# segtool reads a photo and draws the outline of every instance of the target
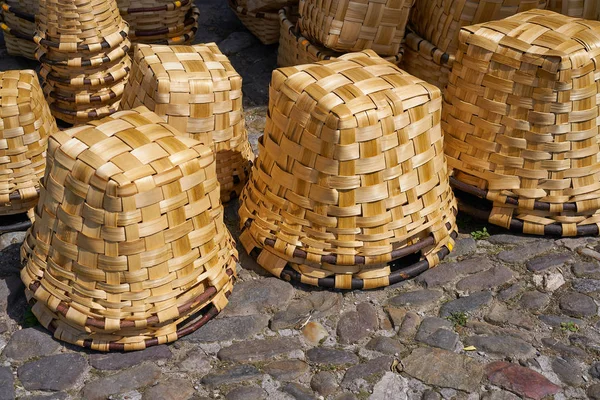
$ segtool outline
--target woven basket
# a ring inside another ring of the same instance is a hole
[[[448,78],[452,64],[454,60],[454,56],[443,52],[413,32],[409,32],[405,38],[404,47],[404,53],[402,59],[401,67],[410,74],[438,87],[443,90],[448,82]]]
[[[196,33],[198,29],[198,21],[200,13],[198,8],[193,6],[187,14],[183,23],[177,26],[165,27],[160,29],[145,31],[136,31],[131,33],[130,36],[135,43],[148,44],[180,45],[187,44],[191,44],[195,38]]]
[[[0,72],[0,98],[1,102],[0,115],[0,175],[0,215],[23,213],[34,207],[38,201],[39,181],[44,173],[48,136],[57,130],[56,123],[50,112],[40,87],[36,73],[30,70]]]
[[[168,0],[143,0],[139,1],[123,0],[117,0],[117,2],[121,16],[130,26],[132,32],[140,30],[141,31],[155,30],[178,25],[183,24],[186,18],[188,11],[192,8],[193,0],[187,0],[178,1]]]
[[[457,51],[458,39],[458,34],[460,27],[495,20],[499,20],[524,11],[537,8],[542,9],[546,7],[546,0],[416,0],[410,16],[410,24],[414,32],[445,53],[453,54]]]
[[[279,67],[283,67],[314,63],[318,61],[337,58],[343,54],[317,45],[312,44],[309,40],[302,36],[299,30],[293,20],[288,19],[289,8],[284,8],[279,11],[280,25],[280,34],[277,63]],[[397,65],[401,62],[404,50],[400,47],[400,52],[394,56],[383,57],[384,59]]]
[[[174,135],[175,129],[163,123],[162,119],[141,106],[136,110],[119,112],[105,119],[57,133],[50,138],[47,167],[36,212],[36,220],[22,247],[22,255],[27,264],[21,273],[28,298],[35,301],[32,310],[42,325],[49,329],[57,339],[101,351],[130,351],[173,341],[196,330],[225,307],[235,272],[237,254],[231,237],[223,222],[223,208],[220,203],[214,156],[211,150],[192,139]]]
[[[456,203],[449,185],[440,126],[441,96],[439,89],[407,74],[369,50],[364,52],[346,54],[335,60],[275,70],[271,81],[269,109],[264,135],[259,142],[259,153],[249,181],[242,194],[239,213],[242,230],[240,240],[249,254],[258,251],[257,263],[278,277],[313,285],[343,289],[372,288],[389,285],[414,276],[436,265],[452,248],[456,234],[455,215]]]
[[[215,43],[190,46],[139,45],[135,54],[129,86],[122,105],[126,109],[144,105],[165,119],[171,126],[204,144],[209,145],[217,154],[217,176],[221,185],[221,200],[225,202],[239,195],[247,179],[251,163],[254,158],[247,136],[242,109],[242,78],[235,70],[226,56],[222,54]]]
[[[279,15],[275,12],[270,13],[258,12],[249,12],[246,8],[238,6],[236,0],[228,0],[229,7],[237,16],[246,28],[264,44],[266,45],[278,43],[279,39]]]
[[[378,0],[345,0],[333,1],[311,0],[300,0],[299,5],[300,17],[298,23],[303,34],[312,41],[339,52],[350,52],[371,49],[379,54],[392,56],[398,54],[405,30],[413,0],[382,1]]]
[[[548,0],[548,4],[547,9],[556,12],[569,16],[583,18],[593,20],[600,20],[600,3],[596,0]]]
[[[460,43],[444,99],[443,126],[449,166],[454,169],[454,184],[457,189],[490,201],[476,200],[482,210],[464,209],[487,217],[491,223],[525,233],[570,236],[598,233],[600,222],[600,135],[598,131],[598,84],[600,75],[596,61],[600,53],[600,22],[571,18],[543,10],[536,10],[519,14],[504,20],[463,28],[460,33]]]
[[[34,43],[33,38],[35,31],[35,14],[39,9],[37,1],[22,0],[23,6],[27,5],[26,10],[35,12],[34,14],[26,13],[19,8],[20,4],[14,5],[7,3],[1,3],[0,7],[4,23],[0,24],[0,28],[2,29],[8,54],[15,56],[21,56],[30,59],[35,59],[36,44]]]

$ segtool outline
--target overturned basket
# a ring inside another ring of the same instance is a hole
[[[452,248],[456,234],[455,216],[456,203],[449,185],[440,126],[441,93],[437,88],[409,75],[370,51],[344,55],[335,60],[275,70],[271,81],[269,111],[264,135],[259,143],[259,153],[249,181],[243,191],[239,213],[242,232],[239,238],[248,253],[255,253],[259,264],[276,276],[313,285],[346,289],[381,287],[413,277],[437,264]]]
[[[280,25],[280,34],[277,63],[279,67],[293,66],[295,65],[308,64],[323,60],[327,60],[336,58],[344,54],[332,50],[312,43],[308,39],[301,35],[300,31],[294,22],[296,18],[290,15],[290,9],[286,7],[279,11]],[[384,59],[397,65],[401,62],[404,50],[400,48],[399,53],[393,56],[384,57]]]
[[[36,220],[22,247],[26,265],[21,274],[28,298],[35,300],[32,310],[42,325],[49,329],[57,339],[101,351],[122,351],[137,350],[173,341],[196,330],[227,305],[227,297],[232,288],[237,256],[232,239],[223,222],[223,208],[220,203],[214,156],[209,148],[190,138],[179,136],[155,114],[142,107],[135,110],[116,113],[110,117],[55,134],[50,139],[47,168],[36,213]]]
[[[460,210],[484,218],[497,225],[528,234],[570,236],[598,233],[600,224],[600,136],[597,123],[599,98],[597,58],[600,54],[600,22],[572,18],[542,10],[532,10],[503,20],[462,28],[460,36],[460,45],[445,94],[442,123],[449,166],[454,169],[453,186],[459,191],[475,195],[476,207],[465,202]]]

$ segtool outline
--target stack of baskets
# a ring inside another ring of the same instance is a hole
[[[36,55],[42,66],[40,74],[43,79],[43,88],[54,116],[64,121],[75,124],[106,116],[117,110],[127,78],[131,61],[127,54],[131,45],[128,39],[128,25],[121,19],[115,0],[82,3],[77,1],[40,0],[40,12],[35,40],[39,45]]]
[[[31,59],[35,59],[35,55],[36,45],[33,39],[36,30],[35,21],[35,17],[38,13],[39,7],[39,0],[8,0],[5,2],[1,3],[1,10],[4,23],[0,25],[2,29],[8,54],[15,56],[20,56]]]
[[[600,2],[597,0],[548,0],[548,10],[560,13],[569,16],[593,20],[600,20]]]
[[[346,0],[335,2],[324,2],[317,0],[301,0],[299,6],[299,16],[296,23],[294,15],[290,15],[289,9],[281,9],[280,14],[280,40],[278,62],[279,66],[291,66],[339,57],[345,53],[371,49],[389,61],[397,64],[401,60],[403,51],[401,45],[413,0],[403,0],[392,2]]]
[[[132,43],[159,44],[187,44],[192,42],[198,29],[199,10],[195,6],[192,0],[143,0],[139,1],[127,0],[116,0],[122,17],[130,26],[129,37]]]
[[[514,14],[536,8],[542,9],[546,7],[546,0],[523,0],[519,1],[509,0],[417,0],[412,10],[409,25],[409,31],[406,37],[403,61],[403,68],[408,72],[429,82],[443,89],[448,81],[448,76],[454,60],[454,54],[457,49],[459,29],[464,26],[505,18]]]

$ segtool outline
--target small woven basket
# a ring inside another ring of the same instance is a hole
[[[346,289],[366,289],[385,286],[413,277],[437,264],[451,249],[457,234],[455,222],[456,203],[449,185],[439,120],[441,116],[441,90],[408,74],[368,50],[313,64],[274,70],[270,88],[269,110],[264,135],[259,142],[259,153],[249,181],[242,194],[239,212],[242,231],[240,241],[248,253],[258,252],[257,262],[277,277],[313,285]]]
[[[223,208],[220,203],[215,160],[212,150],[192,139],[180,136],[158,116],[141,106],[136,110],[119,112],[105,119],[54,134],[49,141],[47,166],[36,211],[36,219],[22,247],[22,255],[26,263],[21,275],[29,299],[35,301],[32,310],[42,325],[49,329],[57,339],[99,351],[124,351],[137,350],[173,341],[196,330],[225,307],[232,288],[237,256],[233,241],[223,221]]]
[[[36,73],[30,70],[0,72],[0,177],[0,215],[24,213],[36,206],[39,195],[39,182],[44,173],[48,136],[57,130],[56,122],[51,114],[38,81]]]
[[[564,15],[583,18],[593,20],[600,20],[600,2],[597,0],[548,0],[547,9]]]
[[[280,34],[277,63],[279,67],[283,67],[314,63],[318,61],[337,58],[343,54],[318,45],[314,45],[300,33],[299,29],[294,22],[294,16],[290,20],[288,17],[290,11],[289,8],[284,8],[279,11],[280,25]],[[383,57],[384,59],[397,65],[401,62],[404,50],[400,47],[400,52],[394,56]]]
[[[8,54],[15,56],[21,56],[30,59],[35,59],[35,51],[37,46],[33,40],[35,32],[35,16],[39,8],[38,1],[22,0],[19,3],[13,4],[15,2],[6,2],[0,3],[0,7],[4,23],[0,25],[3,32],[6,46]],[[24,9],[34,13],[32,14],[24,11]],[[22,9],[19,7],[27,7]]]
[[[597,60],[600,55],[600,22],[572,18],[543,10],[522,13],[504,20],[463,28],[459,37],[459,48],[444,98],[442,127],[445,135],[445,149],[450,167],[454,169],[453,186],[462,192],[477,196],[479,208],[465,207],[463,211],[487,218],[491,223],[527,234],[571,236],[598,233],[600,224],[600,135],[598,129],[598,114],[600,73]]]
[[[410,24],[413,31],[443,53],[453,54],[457,51],[459,29],[463,26],[503,19],[517,13],[537,8],[542,9],[546,7],[546,0],[416,0],[410,16]]]
[[[399,53],[401,45],[413,0],[382,1],[378,0],[345,0],[333,1],[311,0],[300,0],[299,5],[300,17],[298,23],[303,34],[312,41],[339,52],[350,52],[371,49],[381,55],[393,56]]]
[[[278,43],[279,39],[279,17],[277,12],[268,13],[262,12],[252,12],[243,7],[237,5],[237,0],[228,0],[229,7],[237,16],[246,28],[264,44],[267,45]]]
[[[454,56],[443,52],[413,32],[409,32],[405,38],[404,47],[404,53],[402,59],[401,67],[410,74],[438,87],[443,90],[448,82],[448,78],[452,64],[454,60]]]
[[[222,54],[215,43],[190,46],[138,45],[134,59],[130,81],[122,106],[126,109],[144,105],[162,117],[175,129],[211,147],[217,154],[217,174],[221,187],[221,198],[223,202],[229,201],[232,196],[238,197],[247,179],[251,163],[254,158],[247,136],[242,107],[242,79],[232,66],[228,58]]]

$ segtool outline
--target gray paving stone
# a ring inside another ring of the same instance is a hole
[[[534,272],[539,272],[544,271],[551,268],[560,267],[564,266],[564,264],[573,260],[572,255],[570,254],[550,254],[534,258],[528,261],[526,264],[528,270]]]
[[[503,303],[496,303],[490,307],[490,310],[484,319],[487,321],[499,325],[509,324],[530,330],[532,330],[536,327],[535,320],[529,315],[525,313],[520,309],[508,309]]]
[[[584,384],[584,381],[582,377],[582,371],[581,367],[577,363],[572,360],[566,360],[562,358],[554,358],[552,361],[552,370],[558,375],[562,382],[570,386],[574,387],[578,387]]]
[[[433,268],[429,269],[424,272],[415,278],[415,282],[423,284],[428,288],[432,288],[442,286],[456,279],[457,275],[454,268],[455,263],[443,263]]]
[[[272,330],[277,330],[290,328],[294,328],[306,321],[310,315],[311,320],[315,320],[339,313],[343,302],[343,296],[339,293],[324,291],[310,293],[309,295],[300,299],[294,300],[290,303],[286,310],[277,312],[273,317],[270,325]]]
[[[185,379],[175,378],[171,378],[167,381],[161,382],[156,385],[149,388],[143,394],[142,400],[189,400],[195,392],[194,387],[191,382]]]
[[[355,343],[368,336],[377,330],[378,322],[377,311],[371,304],[365,303],[357,304],[357,311],[350,311],[343,314],[340,319],[337,326],[337,334],[341,343],[349,344],[350,343]]]
[[[301,348],[301,344],[297,338],[273,338],[275,339],[256,340],[237,342],[228,347],[221,349],[217,355],[219,359],[223,361],[240,362],[253,362],[267,360],[279,355],[285,354]]]
[[[316,392],[321,395],[326,397],[333,394],[338,390],[339,386],[335,376],[332,372],[328,371],[320,371],[313,376],[310,383],[311,388]]]
[[[393,360],[392,356],[382,356],[354,366],[348,369],[345,374],[341,386],[346,389],[358,390],[357,380],[373,381],[384,374],[385,372],[390,370]]]
[[[457,283],[456,288],[462,291],[476,292],[488,289],[495,288],[504,284],[511,280],[513,277],[512,271],[506,267],[502,266],[497,266],[488,270],[480,272],[462,279]]]
[[[256,380],[262,377],[262,375],[257,368],[251,365],[236,365],[236,366],[223,370],[218,370],[203,377],[201,381],[202,383],[211,387],[217,387],[226,384],[230,384],[248,381]]]
[[[583,278],[581,279],[572,279],[572,288],[576,291],[582,293],[593,293],[600,292],[600,280]]]
[[[520,400],[520,398],[514,394],[510,392],[502,390],[496,390],[491,392],[487,392],[482,395],[481,400]]]
[[[78,354],[70,353],[68,354],[59,354],[45,357],[35,361],[28,362],[18,368],[18,378],[24,387],[29,390],[41,390],[58,391],[71,389],[80,382],[89,370],[89,366],[85,358]]]
[[[588,371],[588,372],[593,378],[600,379],[600,361],[595,361],[590,367]]]
[[[580,328],[586,325],[585,321],[579,319],[573,318],[557,315],[540,315],[538,318],[544,323],[549,326],[560,328],[562,324],[566,324],[571,323],[575,324]]]
[[[110,396],[128,392],[132,390],[150,385],[158,381],[161,376],[161,371],[156,365],[145,363],[138,366],[107,376],[88,382],[84,387],[82,391],[82,397],[88,400],[104,400]]]
[[[495,266],[489,256],[476,256],[478,257],[469,258],[457,263],[454,267],[455,273],[459,275],[465,275],[472,274],[490,269]]]
[[[183,372],[187,372],[189,374],[195,374],[204,375],[211,370],[211,366],[209,357],[197,349],[193,347],[186,355],[177,365],[178,369]]]
[[[266,373],[272,376],[276,379],[280,381],[292,381],[298,378],[304,374],[309,371],[309,367],[304,361],[298,360],[282,360],[280,361],[275,361],[266,365],[263,370]]]
[[[456,240],[455,246],[452,252],[448,255],[449,259],[455,259],[461,257],[467,256],[474,253],[477,249],[477,242],[471,237],[467,237]]]
[[[405,308],[401,308],[389,306],[384,309],[386,310],[395,329],[398,330],[400,327],[407,313],[407,311]]]
[[[160,346],[151,347],[144,350],[124,353],[94,353],[90,354],[89,360],[92,367],[101,370],[118,370],[137,365],[146,360],[152,360],[169,359],[172,357],[172,353],[167,345],[158,345]]]
[[[497,234],[493,235],[486,239],[488,242],[497,245],[517,245],[525,243],[530,243],[534,242],[539,239],[535,237],[522,235],[508,234]]]
[[[409,356],[402,360],[404,371],[411,376],[422,381],[426,384],[466,391],[473,392],[477,390],[483,375],[483,370],[481,364],[477,361],[467,356],[436,348],[416,348]]]
[[[420,316],[415,313],[411,312],[407,312],[400,328],[398,332],[398,336],[403,340],[407,341],[412,339],[415,335],[420,324],[421,320]]]
[[[586,393],[589,399],[592,400],[600,400],[600,384],[594,384],[587,388],[587,389]]]
[[[396,400],[407,400],[409,388],[407,379],[400,375],[390,372],[386,372],[382,378],[376,383],[373,389],[373,393],[369,396],[369,400],[387,400],[392,398]]]
[[[579,348],[572,346],[570,346],[558,341],[559,340],[549,337],[547,338],[542,338],[541,341],[543,345],[555,351],[564,357],[574,357],[583,358],[587,357],[586,352]]]
[[[285,309],[290,302],[294,295],[294,288],[289,283],[277,278],[266,278],[258,280],[236,283],[236,287],[229,299],[229,303],[222,313],[222,317],[229,316],[235,316],[256,314],[260,314],[267,310],[276,310]]]
[[[462,297],[444,304],[440,310],[440,317],[446,317],[457,312],[462,312],[467,313],[472,312],[490,303],[492,299],[492,294],[488,291],[483,291],[470,294],[469,296]]]
[[[597,311],[597,306],[592,298],[584,294],[573,292],[568,292],[560,298],[559,302],[561,310],[567,315],[573,317],[586,317],[596,315]]]
[[[518,338],[507,336],[473,336],[465,338],[464,343],[467,345],[471,345],[476,347],[478,351],[482,351],[486,353],[507,357],[512,357],[520,359],[527,359],[535,355],[536,351],[535,348],[528,343]]]
[[[335,396],[335,400],[357,400],[357,398],[354,394],[349,392],[345,392],[336,397]]]
[[[556,247],[555,244],[549,241],[540,241],[525,244],[510,250],[504,250],[497,255],[498,259],[507,263],[522,263],[527,261],[532,258],[547,252]]]
[[[226,400],[266,400],[268,395],[266,391],[260,387],[252,386],[242,386],[234,389],[228,392],[226,396],[225,395]]]
[[[336,365],[357,364],[359,361],[358,357],[354,354],[348,351],[319,347],[310,349],[306,353],[306,358],[309,363],[321,365]]]
[[[419,326],[417,333],[415,337],[415,341],[424,342],[424,340],[435,332],[439,329],[443,329],[452,330],[453,326],[451,322],[446,319],[442,318],[434,317],[425,317]]]
[[[382,336],[376,336],[367,343],[366,348],[370,350],[376,351],[385,354],[392,355],[399,354],[405,351],[407,348],[396,339],[391,338]]]
[[[500,291],[497,296],[498,300],[504,301],[508,301],[514,298],[520,293],[523,288],[523,287],[522,283],[518,282],[517,282],[505,289]]]
[[[442,399],[441,395],[433,390],[429,389],[428,388],[425,392],[424,390],[421,400],[440,400]]]
[[[422,341],[427,345],[444,349],[451,351],[454,351],[458,344],[459,340],[459,335],[455,332],[444,329],[438,329],[424,340]]]
[[[14,400],[15,398],[14,380],[11,368],[7,367],[0,367],[0,400]]]
[[[578,262],[573,265],[572,270],[575,276],[582,278],[587,278],[600,279],[600,264],[596,261],[591,262]]]
[[[15,332],[10,339],[7,345],[3,350],[2,355],[16,361],[24,361],[36,357],[41,357],[53,354],[61,347],[60,343],[54,340],[49,332],[39,328],[27,328]]]
[[[237,340],[243,340],[248,339],[261,332],[267,327],[270,319],[268,315],[262,314],[213,319],[195,332],[185,337],[183,340],[195,342],[211,342]]]
[[[299,400],[315,400],[316,398],[313,392],[308,388],[297,383],[288,383],[282,387],[282,391],[291,395],[294,399]]]
[[[550,297],[548,294],[542,293],[538,291],[529,291],[524,293],[521,297],[519,301],[519,305],[525,310],[534,311],[538,312],[543,310],[548,305],[550,301]]]
[[[64,392],[57,392],[55,393],[43,395],[37,395],[22,397],[18,398],[21,400],[66,400],[70,397]]]
[[[439,300],[443,296],[443,292],[438,290],[424,289],[415,291],[402,293],[388,300],[388,304],[396,307],[401,306],[412,306],[419,307],[429,305],[434,303]]]

